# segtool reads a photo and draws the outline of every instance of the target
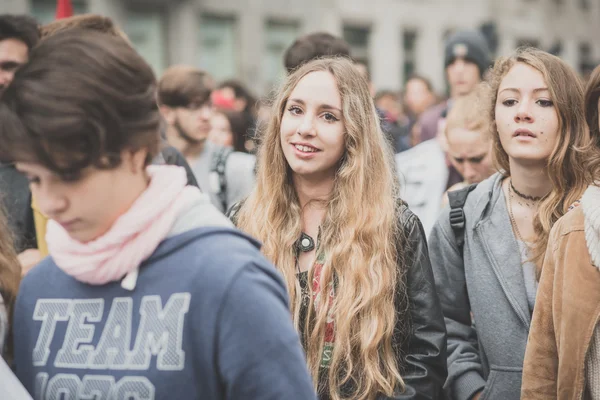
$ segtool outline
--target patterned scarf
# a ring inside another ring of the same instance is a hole
[[[328,298],[328,310],[326,319],[326,323],[323,352],[321,358],[321,368],[329,368],[333,354],[333,347],[335,339],[335,330],[334,317],[332,308],[334,299],[334,287],[332,286]],[[319,252],[313,267],[314,269],[314,275],[312,283],[312,287],[313,303],[316,311],[318,311],[322,305],[322,301],[323,295],[320,281],[321,275],[326,259],[324,252]]]
[[[121,285],[128,290],[135,290],[138,274],[138,266],[149,257],[167,235],[180,212],[194,202],[202,198],[201,192],[195,187],[186,186],[187,180],[185,169],[177,166],[163,165],[147,167],[147,172],[151,179],[148,187],[125,213],[119,217],[109,230],[102,236],[90,242],[82,243],[70,237],[67,231],[54,221],[48,221],[46,238],[50,254],[59,268],[79,281],[92,285],[102,285],[110,282],[122,280]]]

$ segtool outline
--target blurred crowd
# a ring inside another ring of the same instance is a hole
[[[411,399],[491,400],[600,398],[600,205],[600,67],[595,70],[586,84],[562,59],[539,49],[524,47],[494,61],[484,34],[473,29],[452,33],[443,46],[447,93],[436,93],[427,77],[410,75],[401,90],[374,90],[367,67],[354,59],[348,42],[327,32],[313,32],[297,38],[284,52],[285,80],[266,97],[258,98],[238,79],[219,81],[193,65],[171,65],[158,78],[112,19],[97,15],[72,16],[41,26],[27,15],[0,15],[0,197],[5,216],[0,213],[0,398],[72,399],[105,398],[392,400]]]

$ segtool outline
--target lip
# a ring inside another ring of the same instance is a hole
[[[527,129],[523,128],[518,128],[520,129],[515,130],[513,134],[513,137],[518,137],[522,139],[531,138],[537,138],[537,135],[531,131]]]
[[[310,144],[306,143],[301,143],[295,142],[297,143],[290,143],[296,155],[300,158],[307,159],[312,158],[321,151],[321,150],[314,146]],[[317,151],[311,152],[305,152],[300,150],[295,146],[304,146],[312,148],[316,150]]]
[[[63,227],[66,231],[73,229],[74,225],[79,222],[79,219],[75,219],[64,221],[56,221],[57,223]]]

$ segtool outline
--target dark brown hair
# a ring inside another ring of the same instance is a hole
[[[589,78],[586,86],[585,95],[585,119],[591,136],[590,144],[587,148],[583,149],[586,155],[586,170],[591,174],[590,181],[596,184],[600,179],[600,121],[598,108],[598,104],[600,97],[600,65],[594,69]]]
[[[112,36],[121,38],[129,42],[128,38],[124,32],[114,24],[113,20],[104,16],[93,14],[84,14],[82,15],[76,15],[71,17],[59,19],[51,22],[41,27],[40,31],[42,40],[47,38],[59,32],[75,28],[79,28],[92,30],[107,34]]]
[[[586,86],[585,97],[585,117],[590,133],[592,139],[596,146],[600,148],[600,129],[599,124],[598,101],[600,97],[600,65],[594,69],[589,78]]]
[[[434,92],[434,89],[432,84],[430,80],[423,76],[416,74],[412,74],[406,81],[405,87],[410,81],[417,80],[415,81],[420,81],[424,83],[428,91],[432,93]]]
[[[44,40],[31,52],[29,62],[18,70],[12,83],[4,93],[0,102],[0,142],[4,143],[0,151],[0,159],[8,162],[23,161],[40,163],[58,174],[77,174],[86,167],[113,168],[121,163],[120,151],[148,149],[147,164],[157,154],[160,142],[159,131],[159,113],[154,98],[155,80],[151,67],[125,41],[102,33],[84,29],[74,28],[56,34]]]
[[[350,58],[350,46],[344,39],[337,37],[325,32],[316,32],[299,37],[287,50],[284,56],[284,63],[286,70],[290,73],[303,64],[309,61],[319,58],[340,56]]]
[[[244,111],[249,113],[254,114],[257,102],[257,100],[250,92],[244,84],[238,80],[234,79],[229,79],[222,82],[218,85],[218,89],[231,88],[233,91],[236,99],[240,98],[246,100],[246,106]]]
[[[228,120],[233,138],[233,151],[249,153],[245,146],[246,141],[249,139],[248,132],[251,128],[249,119],[245,113],[228,110],[217,110],[216,112],[223,115]]]
[[[194,67],[182,65],[176,65],[167,69],[158,82],[157,99],[158,104],[174,108],[179,107],[186,107],[192,103],[203,103],[209,100],[212,91],[214,87],[214,83],[211,77],[204,71]]]
[[[10,39],[16,39],[22,41],[31,50],[38,42],[40,38],[40,34],[37,21],[32,17],[25,15],[15,15],[5,14],[0,16],[0,41]]]

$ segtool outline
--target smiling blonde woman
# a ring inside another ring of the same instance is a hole
[[[264,242],[263,252],[284,275],[290,295],[293,319],[303,341],[309,367],[321,399],[386,399],[439,398],[446,375],[444,325],[434,287],[423,229],[417,218],[398,197],[398,184],[394,172],[392,151],[381,129],[367,83],[348,59],[339,58],[311,61],[287,77],[274,102],[271,120],[262,137],[257,174],[257,186],[245,202],[230,211],[239,228]]]

